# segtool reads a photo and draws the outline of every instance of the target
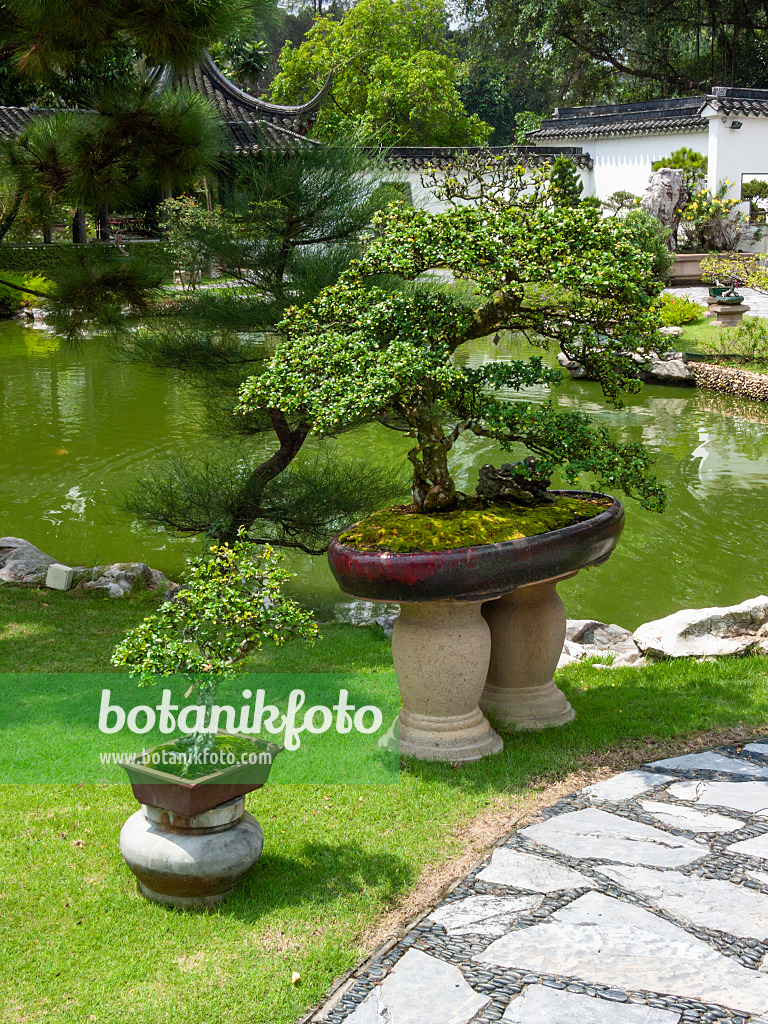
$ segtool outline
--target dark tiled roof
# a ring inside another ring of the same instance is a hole
[[[232,149],[236,152],[254,152],[264,149],[288,151],[321,143],[302,137],[311,126],[330,85],[330,77],[319,92],[307,103],[295,106],[283,106],[269,103],[242,91],[223,75],[206,52],[202,61],[193,70],[176,75],[166,68],[157,68],[151,77],[161,87],[179,84],[208,97],[213,103],[230,132]],[[17,136],[35,117],[63,112],[61,108],[0,107],[0,138]]]
[[[696,116],[685,117],[649,119],[638,121],[601,123],[555,126],[550,121],[544,122],[540,128],[527,134],[527,138],[533,142],[572,138],[592,138],[655,134],[666,134],[682,132],[705,132],[709,129],[706,119]]]
[[[715,86],[709,95],[656,100],[646,102],[556,109],[552,117],[544,120],[539,128],[528,133],[527,138],[535,143],[558,139],[611,137],[686,132],[706,132],[709,128],[707,118],[701,116],[705,107],[710,106],[723,115],[768,116],[768,90]]]
[[[725,87],[715,87],[712,93],[706,97],[705,104],[710,106],[722,115],[757,116],[768,116],[768,90],[754,89],[741,89]]]
[[[48,116],[63,112],[62,108],[0,107],[0,137],[14,137],[21,133],[34,118],[40,116]]]
[[[201,62],[191,71],[174,74],[168,69],[158,69],[154,77],[158,83],[166,85],[177,84],[204,95],[211,100],[231,132],[235,151],[253,151],[263,148],[291,149],[311,141],[301,138],[313,124],[321,104],[331,84],[330,77],[316,95],[305,104],[293,106],[272,104],[246,93],[224,76],[206,52]]]
[[[579,147],[510,146],[502,147],[394,147],[384,154],[389,162],[411,169],[420,169],[430,166],[443,167],[452,165],[461,153],[474,153],[489,152],[495,155],[506,155],[512,161],[535,165],[550,163],[560,156],[570,157],[581,168],[592,169],[592,158]]]

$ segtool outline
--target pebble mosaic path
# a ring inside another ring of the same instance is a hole
[[[367,964],[344,992],[311,1019],[332,1024],[681,1024],[768,1024],[768,737],[765,741],[653,762],[573,793],[541,813],[537,822],[510,835],[395,946]]]

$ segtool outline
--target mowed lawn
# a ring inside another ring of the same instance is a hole
[[[367,952],[378,920],[405,903],[413,909],[434,890],[448,861],[481,846],[569,787],[647,759],[768,732],[768,658],[665,663],[638,670],[570,666],[557,679],[578,712],[576,721],[560,729],[506,736],[502,755],[463,767],[408,761],[394,785],[275,784],[251,795],[247,804],[265,828],[265,850],[259,863],[229,901],[212,914],[186,914],[150,904],[140,896],[118,850],[119,828],[138,807],[127,784],[0,785],[0,1021],[203,1024],[234,1020],[263,1024],[290,1023],[319,998],[334,979]],[[120,602],[96,595],[0,587],[0,671],[13,674],[3,686],[4,720],[17,723],[3,731],[6,755],[35,759],[18,728],[19,707],[39,708],[39,673],[107,673],[109,651],[118,638],[154,606],[151,594]],[[323,639],[314,646],[265,651],[248,666],[269,689],[270,681],[294,672],[302,679],[355,676],[374,693],[395,692],[389,641],[378,631],[334,624],[322,627]],[[61,701],[50,703],[41,758],[70,757],[71,730]],[[145,689],[136,703],[151,703]]]

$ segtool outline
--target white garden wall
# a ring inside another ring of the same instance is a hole
[[[579,145],[593,157],[593,171],[585,172],[591,176],[591,193],[604,200],[617,191],[628,191],[641,196],[645,191],[654,161],[667,157],[676,149],[687,147],[706,155],[708,151],[708,135],[702,131],[676,134],[657,134],[642,136],[625,136],[597,138],[569,139],[569,144]]]

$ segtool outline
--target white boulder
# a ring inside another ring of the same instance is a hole
[[[684,610],[640,626],[633,635],[634,642],[642,652],[656,658],[691,657],[713,657],[727,655],[742,655],[756,648],[768,654],[768,597],[760,596],[730,607]]]
[[[639,206],[654,217],[665,227],[673,227],[678,216],[678,209],[685,197],[684,175],[682,169],[662,168],[650,174],[649,183]]]

